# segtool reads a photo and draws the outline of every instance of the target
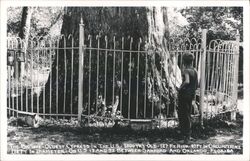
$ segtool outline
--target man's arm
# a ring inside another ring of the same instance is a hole
[[[198,87],[198,73],[196,69],[195,68],[196,78],[196,86],[195,91]]]
[[[189,74],[185,71],[184,70],[185,81],[181,84],[180,89],[180,90],[190,83],[190,81]]]

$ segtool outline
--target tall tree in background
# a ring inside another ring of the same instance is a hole
[[[30,32],[31,17],[33,12],[33,8],[31,7],[23,7],[22,10],[22,15],[20,27],[20,31],[18,36],[22,39],[26,39],[24,40],[27,41],[29,37],[30,33],[29,30]]]
[[[124,72],[123,80],[120,80],[121,74],[119,65],[116,66],[115,79],[114,83],[112,79],[112,70],[114,66],[112,62],[113,52],[108,52],[107,83],[106,104],[112,104],[112,91],[112,84],[115,84],[116,91],[115,95],[123,94],[123,101],[119,106],[123,108],[123,115],[128,116],[127,108],[130,101],[131,111],[130,119],[135,117],[136,81],[137,81],[136,74],[138,67],[140,68],[139,79],[140,84],[139,91],[139,116],[142,117],[144,104],[144,93],[146,93],[147,112],[146,117],[151,117],[151,111],[156,115],[160,109],[163,109],[170,104],[173,113],[174,101],[176,97],[176,85],[181,83],[180,71],[178,67],[175,69],[176,62],[173,55],[170,54],[166,45],[169,37],[169,33],[167,8],[163,7],[72,7],[65,7],[64,12],[61,34],[68,38],[71,33],[75,39],[75,46],[78,46],[79,26],[81,15],[85,26],[85,36],[92,35],[94,40],[97,35],[101,36],[100,47],[105,48],[105,43],[104,36],[108,36],[108,40],[113,40],[114,35],[116,38],[116,49],[121,49],[122,36],[125,40],[124,49],[130,49],[131,36],[133,38],[132,47],[136,52],[141,37],[142,39],[140,50],[150,51],[146,54],[140,55],[140,62],[144,62],[147,58],[147,68],[145,67],[146,63],[138,63],[137,54],[132,54],[130,59],[127,52],[124,57]],[[72,57],[71,51],[67,50],[65,55],[61,49],[55,58],[49,80],[53,82],[48,81],[46,85],[45,91],[48,91],[52,87],[52,104],[53,112],[55,112],[56,103],[58,103],[59,113],[70,112],[68,107],[72,106],[76,109],[72,113],[77,113],[78,88],[78,53]],[[96,101],[96,57],[94,53],[91,60],[92,66],[91,73],[92,77],[91,82],[91,90],[89,91],[88,84],[88,65],[89,52],[86,50],[84,62],[84,108],[88,103],[88,97],[90,92],[91,96],[90,101],[91,108],[95,105]],[[73,90],[71,90],[71,70],[73,66],[74,70],[73,75],[74,85]],[[100,57],[100,70],[105,68],[104,57]],[[99,84],[104,83],[104,75],[100,74],[99,79]],[[99,94],[103,96],[104,86],[99,86]],[[116,62],[121,62],[121,54],[117,53]],[[108,48],[113,48],[113,43],[108,41]],[[123,88],[122,92],[120,88],[118,81],[122,82]],[[97,41],[93,41],[92,46],[97,48]],[[46,99],[48,103],[50,94],[46,92]],[[131,82],[129,79],[129,71],[131,71]],[[84,43],[88,44],[88,38],[87,36]],[[131,100],[128,101],[129,97],[128,92],[130,93]],[[128,91],[129,83],[131,86],[130,91]],[[63,40],[59,44],[63,47]],[[147,70],[147,77],[145,77],[145,70]],[[75,60],[72,67],[72,58]],[[146,82],[146,91],[143,89]],[[73,105],[69,102],[73,99]],[[70,41],[65,44],[70,44]],[[159,100],[162,100],[160,105]],[[59,97],[60,101],[57,100]]]
[[[24,40],[24,50],[26,56],[26,49],[28,44],[28,40],[30,35],[31,19],[33,11],[33,7],[23,7],[22,10],[22,15],[21,19],[20,28],[18,36],[23,40]],[[25,70],[24,65],[24,63],[21,63],[16,61],[15,66],[15,71],[16,73],[13,75],[16,76],[18,78],[23,75],[24,75]]]

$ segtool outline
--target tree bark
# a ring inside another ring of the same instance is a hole
[[[97,34],[101,36],[100,47],[105,49],[105,43],[104,36],[108,36],[108,40],[112,40],[115,35],[116,49],[122,49],[122,37],[124,37],[124,49],[130,49],[130,41],[133,36],[132,50],[137,51],[140,38],[143,40],[139,49],[147,51],[149,53],[140,55],[140,64],[138,63],[137,54],[132,53],[130,58],[128,53],[124,53],[124,72],[123,80],[120,80],[121,76],[121,52],[116,53],[116,61],[115,82],[112,79],[112,70],[114,66],[112,62],[113,58],[113,53],[108,51],[107,58],[107,90],[106,105],[111,105],[114,101],[113,95],[120,97],[121,92],[123,96],[123,101],[119,106],[119,110],[122,106],[122,114],[124,117],[135,118],[136,106],[137,69],[140,68],[139,79],[139,88],[138,105],[139,109],[137,118],[151,118],[153,112],[153,117],[159,114],[159,110],[166,114],[166,106],[170,107],[169,115],[173,115],[176,97],[176,86],[180,86],[181,80],[180,71],[176,63],[175,57],[169,53],[167,46],[169,36],[169,32],[167,12],[167,8],[163,7],[72,7],[68,7],[64,9],[63,23],[61,33],[67,38],[71,33],[74,38],[75,46],[78,46],[79,26],[81,15],[85,26],[85,44],[89,45],[87,34],[92,36],[94,40]],[[59,113],[69,113],[68,107],[73,106],[73,113],[77,113],[78,89],[78,52],[72,58],[69,49],[65,57],[62,52],[64,51],[60,50],[55,57],[50,75],[52,82],[52,86],[49,81],[47,82],[45,90],[46,94],[46,102],[49,103],[49,91],[52,87],[52,107],[54,113],[55,107],[59,107]],[[91,61],[92,65],[91,74],[91,87],[90,92],[88,87],[89,79],[89,51],[86,50],[84,57],[84,107],[85,111],[89,105],[93,114],[96,104],[96,98],[97,80],[96,76],[97,54],[93,54]],[[101,85],[104,84],[104,70],[105,66],[104,59],[105,61],[104,53],[100,53],[100,74],[98,82],[99,95],[104,96],[104,87]],[[73,82],[74,86],[72,91],[70,87],[72,59],[74,60]],[[144,110],[144,93],[146,93],[146,117],[143,116]],[[112,41],[108,41],[108,48],[113,48],[114,46]],[[128,92],[130,92],[130,102],[131,110],[128,115],[129,98]],[[58,97],[61,101],[56,101],[56,88],[59,88],[58,93]],[[97,41],[93,41],[91,47],[97,47]],[[121,81],[123,88],[122,92],[117,82]],[[129,81],[131,86],[130,91],[128,91]],[[89,93],[91,94],[90,101],[88,105]],[[59,46],[63,47],[63,41],[61,41]],[[69,101],[73,96],[73,104]],[[56,75],[58,67],[58,82]],[[145,71],[147,68],[147,77],[145,77]],[[146,81],[146,91],[143,89]],[[115,94],[112,89],[115,84]],[[67,82],[65,87],[65,77]],[[148,62],[144,63],[147,58]],[[63,112],[62,108],[66,108]],[[147,64],[148,68],[145,67]]]
[[[22,10],[22,16],[21,20],[20,29],[18,36],[23,40],[24,40],[24,52],[26,56],[26,51],[28,43],[28,41],[30,34],[31,16],[32,18],[33,8],[31,7],[23,7]],[[15,65],[15,72],[18,71],[16,74],[13,74],[19,78],[21,76],[25,75],[25,70],[24,63],[18,62],[16,62]],[[21,48],[21,47],[22,46],[18,47]]]

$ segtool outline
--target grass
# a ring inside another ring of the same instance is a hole
[[[82,145],[91,146],[116,144],[120,146],[125,146],[125,144],[135,145],[140,144],[144,145],[177,144],[183,145],[183,141],[178,128],[171,128],[147,130],[133,130],[130,126],[122,127],[111,127],[107,128],[87,127],[72,126],[61,121],[60,124],[55,124],[47,126],[42,126],[38,128],[23,127],[8,125],[8,153],[12,154],[11,150],[15,147],[21,148],[24,145],[28,145],[32,148],[26,149],[24,147],[25,153],[31,153],[32,149],[39,153],[40,153],[39,149],[45,145],[49,146],[68,145]],[[204,129],[198,123],[194,123],[192,127],[192,136],[194,139],[189,145],[193,144],[206,145],[204,144],[221,145],[236,145],[242,147],[242,116],[237,115],[238,120],[236,122],[232,122],[218,118],[214,118],[210,120],[204,120]],[[103,154],[105,149],[99,147],[96,151],[91,151],[91,147],[89,151],[79,152],[82,154]],[[233,154],[242,154],[242,148],[233,150]],[[137,152],[131,152],[125,151],[123,152],[111,152],[111,154],[122,153],[131,154]],[[206,154],[208,153],[198,152],[196,154]],[[70,152],[66,150],[65,154],[70,154]],[[164,154],[169,154],[170,152],[165,151]]]

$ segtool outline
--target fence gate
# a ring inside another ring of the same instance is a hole
[[[110,118],[134,121],[167,121],[167,125],[170,121],[178,119],[175,114],[177,105],[177,98],[171,98],[169,94],[167,99],[162,97],[157,98],[154,91],[148,90],[149,82],[154,86],[156,80],[148,80],[149,75],[148,70],[150,68],[148,52],[143,49],[143,41],[133,42],[133,38],[128,39],[114,37],[111,41],[106,37],[84,35],[84,26],[81,21],[79,35],[79,41],[75,41],[72,35],[66,37],[62,36],[55,39],[41,37],[32,39],[27,42],[18,38],[8,38],[8,84],[7,103],[9,116],[16,116],[19,114],[30,114],[37,113],[45,117],[67,118],[76,117],[81,121],[84,116],[90,124],[91,118],[99,119],[104,118],[110,119]],[[197,114],[193,116],[201,116],[201,121],[204,117],[209,118],[228,111],[235,111],[237,100],[238,74],[239,48],[239,33],[236,37],[236,41],[230,41],[214,40],[210,42],[206,42],[206,30],[203,30],[200,38],[170,38],[168,42],[168,48],[173,60],[176,64],[174,70],[176,76],[182,67],[182,55],[186,52],[191,52],[195,57],[193,65],[198,70],[199,83],[200,87],[197,91],[196,102],[200,110],[201,115]],[[178,83],[175,76],[172,80],[174,87]],[[163,108],[162,104],[163,101],[167,102]],[[92,45],[95,40],[96,47]],[[161,72],[163,67],[160,64]]]

